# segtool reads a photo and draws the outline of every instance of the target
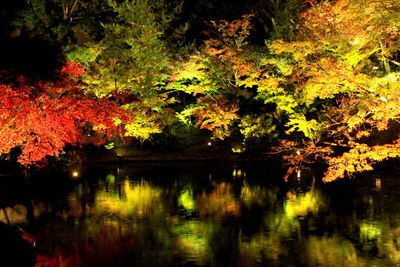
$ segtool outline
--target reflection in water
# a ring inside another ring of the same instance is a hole
[[[181,224],[176,225],[173,230],[175,235],[176,243],[179,252],[186,257],[187,262],[194,262],[200,264],[204,264],[209,260],[208,256],[212,254],[211,248],[209,242],[210,242],[209,238],[211,237],[213,228],[212,224],[206,222],[196,221],[189,221]]]
[[[363,244],[370,244],[375,242],[379,239],[381,238],[382,230],[378,222],[361,221],[360,226],[360,242]]]
[[[234,167],[232,174],[232,177],[235,178],[242,178],[246,177],[246,172],[239,168]]]
[[[97,192],[95,200],[96,215],[103,214],[117,216],[121,218],[129,218],[140,219],[151,216],[155,216],[157,212],[161,210],[163,203],[161,199],[161,189],[151,186],[147,181],[141,180],[138,184],[130,181],[126,180],[121,183],[119,190],[107,190],[107,188]]]
[[[382,256],[387,256],[393,264],[394,263],[400,263],[400,227],[395,227],[397,228],[385,230],[385,235],[382,235],[382,240],[377,244],[378,246],[379,251]]]
[[[91,176],[83,177],[69,189],[61,186],[44,189],[39,193],[32,189],[31,194],[17,199],[10,199],[10,195],[0,195],[4,203],[0,212],[0,221],[18,225],[40,240],[38,248],[37,266],[227,266],[396,266],[400,261],[400,185],[394,186],[395,180],[380,176],[379,181],[374,177],[362,184],[356,184],[354,180],[346,183],[318,184],[311,174],[303,172],[299,181],[296,174],[293,180],[285,184],[280,177],[265,177],[272,172],[267,168],[257,170],[253,168],[200,165],[197,169],[192,166],[173,166],[145,167],[125,165],[111,170],[94,169]]]
[[[377,191],[380,191],[381,187],[381,179],[380,178],[376,178],[375,181],[375,186]]]
[[[244,183],[241,189],[240,198],[241,201],[243,205],[244,205],[248,208],[250,208],[255,205],[262,206],[266,205],[265,200],[266,196],[267,197],[268,192],[266,188],[259,186],[251,186],[246,183]]]
[[[240,201],[236,200],[233,194],[231,184],[223,182],[216,185],[214,185],[214,190],[210,193],[204,192],[198,196],[198,205],[199,213],[201,218],[209,218],[207,217],[215,218],[219,218],[227,216],[240,216]]]
[[[194,212],[196,209],[196,203],[193,196],[193,191],[191,187],[190,187],[182,190],[178,198],[178,204],[184,208],[186,212],[191,213],[189,212]]]
[[[331,237],[325,236],[320,237],[316,236],[310,236],[306,243],[306,253],[307,257],[306,261],[308,266],[368,266],[364,260],[359,258],[356,250],[353,244],[349,241],[345,240],[335,235]]]
[[[258,264],[265,263],[277,263],[278,259],[283,255],[282,251],[284,248],[281,243],[278,235],[276,235],[273,233],[268,234],[266,233],[260,233],[247,240],[243,240],[240,244],[240,250],[242,261],[245,266],[254,266]]]
[[[287,199],[284,204],[285,215],[291,219],[295,218],[299,216],[305,216],[310,213],[317,214],[319,209],[321,205],[323,205],[322,199],[319,192],[312,188],[309,192],[297,194],[290,191],[287,194]]]

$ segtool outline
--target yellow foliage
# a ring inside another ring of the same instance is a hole
[[[324,176],[323,181],[328,182],[335,180],[339,178],[343,178],[347,175],[351,175],[357,172],[360,172],[372,170],[373,168],[372,166],[374,162],[379,162],[391,158],[395,158],[400,156],[400,141],[392,144],[369,146],[365,144],[354,143],[354,147],[352,147],[349,151],[338,157],[330,158],[328,161],[329,167]]]
[[[162,131],[162,127],[159,121],[159,115],[156,113],[148,113],[144,112],[139,114],[137,112],[134,122],[125,125],[126,133],[125,131],[125,136],[128,136],[138,138],[142,140],[145,140],[149,138],[152,134],[161,133]]]
[[[94,131],[99,131],[107,129],[107,127],[105,125],[101,124],[97,125],[94,125],[93,128]]]
[[[191,79],[195,78],[200,80],[205,78],[207,73],[203,70],[207,67],[206,66],[203,61],[204,59],[202,58],[198,55],[192,55],[188,60],[184,62],[179,66],[177,68],[174,73],[170,75],[170,80],[172,81],[176,81],[184,79]]]
[[[291,54],[294,60],[298,62],[305,62],[307,57],[308,56],[312,54],[317,52],[319,50],[317,45],[314,43],[310,41],[303,41],[291,42],[289,43],[282,40],[276,40],[269,46],[269,50],[274,54],[279,55],[277,54],[287,53]]]
[[[302,132],[310,139],[318,140],[322,137],[329,142],[322,142],[316,146],[322,150],[336,146],[349,149],[344,154],[336,156],[320,153],[330,166],[325,174],[324,181],[331,181],[358,172],[372,170],[372,163],[399,156],[398,139],[393,143],[377,145],[371,137],[372,132],[389,130],[390,122],[398,120],[400,116],[399,106],[400,102],[400,75],[392,72],[392,68],[400,65],[394,56],[398,54],[400,39],[400,24],[398,20],[400,12],[399,1],[339,0],[337,1],[321,1],[313,5],[301,15],[297,40],[289,43],[278,39],[269,46],[271,53],[287,58],[286,64],[290,65],[288,75],[283,74],[276,88],[270,87],[263,92],[265,96],[274,89],[274,96],[266,99],[276,104],[280,109],[279,101],[292,98],[293,104],[285,110],[289,115],[289,122],[285,125],[289,127],[287,133]],[[309,148],[307,154],[289,155],[285,158],[295,165],[289,170],[293,171],[312,152]],[[305,111],[304,105],[310,109]],[[276,96],[282,97],[277,101]],[[314,120],[307,120],[308,116]]]
[[[314,140],[319,137],[321,130],[321,126],[315,119],[309,120],[307,120],[305,116],[302,114],[296,114],[290,118],[288,123],[285,126],[290,128],[286,131],[288,134],[295,131],[302,132],[305,136],[306,137],[312,140]]]

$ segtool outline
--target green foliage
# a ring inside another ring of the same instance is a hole
[[[242,116],[239,126],[240,132],[243,136],[245,140],[252,138],[260,138],[266,136],[273,138],[277,137],[276,127],[273,123],[273,119],[270,115],[266,114],[260,115],[259,116],[251,114],[247,114],[249,115]]]
[[[178,113],[176,113],[176,117],[177,117],[179,121],[188,126],[192,126],[193,124],[191,116],[192,117],[198,111],[205,108],[205,105],[199,104],[189,104],[191,105],[187,105],[184,110]]]
[[[109,150],[113,149],[115,147],[115,143],[113,142],[109,143],[108,143],[104,145],[105,148]]]
[[[117,16],[113,23],[104,24],[104,38],[98,43],[91,46],[90,50],[97,49],[97,55],[92,62],[81,62],[88,64],[89,70],[86,81],[90,86],[88,90],[93,92],[97,95],[107,95],[113,91],[118,91],[128,90],[140,95],[147,95],[149,90],[152,95],[155,88],[165,77],[164,73],[167,69],[168,65],[168,55],[166,45],[161,39],[165,25],[170,18],[162,13],[160,18],[155,12],[156,7],[151,4],[158,5],[163,4],[160,1],[150,2],[143,0],[138,1],[125,1],[119,5],[113,1],[109,1],[109,5],[113,9]]]
[[[187,60],[175,67],[174,71],[169,78],[169,82],[166,86],[167,89],[174,90],[182,91],[188,94],[191,94],[195,96],[199,94],[210,94],[217,93],[219,90],[218,82],[211,77],[210,78],[209,60],[200,54],[191,55]]]
[[[155,1],[141,0],[128,0],[120,2],[111,0],[107,2],[114,13],[114,19],[110,22],[102,24],[103,36],[98,42],[90,42],[69,52],[69,57],[78,61],[86,67],[84,79],[85,84],[84,89],[88,94],[92,94],[98,97],[111,97],[117,92],[127,94],[137,99],[135,103],[125,104],[124,107],[134,112],[136,116],[136,121],[126,126],[126,136],[131,136],[143,140],[147,139],[153,134],[161,132],[171,114],[166,107],[176,101],[165,92],[164,86],[171,67],[171,52],[164,37],[174,17],[179,10],[179,6],[171,8],[162,0]]]
[[[312,140],[316,140],[320,135],[321,130],[321,126],[315,119],[309,120],[307,120],[305,116],[302,114],[296,114],[290,118],[288,123],[285,125],[290,128],[286,131],[288,134],[294,132],[301,132],[305,135],[304,136]]]

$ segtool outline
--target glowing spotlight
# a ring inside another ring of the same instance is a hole
[[[353,39],[351,42],[350,40],[350,44],[355,46],[360,44],[360,39],[358,38]]]
[[[78,177],[79,175],[80,174],[76,171],[73,171],[72,174],[73,177]]]
[[[213,144],[210,142],[208,142],[207,145],[210,146]]]
[[[380,96],[380,100],[384,102],[388,102],[387,98],[382,96],[381,98]]]

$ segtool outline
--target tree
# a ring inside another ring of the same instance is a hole
[[[191,96],[192,102],[185,106],[177,115],[181,122],[211,131],[213,138],[223,139],[231,135],[231,131],[236,131],[243,135],[244,140],[255,136],[259,137],[271,134],[272,137],[275,128],[272,122],[272,114],[261,114],[259,109],[251,111],[248,107],[254,104],[258,105],[262,104],[262,100],[255,98],[254,87],[268,82],[271,78],[266,74],[264,66],[260,62],[261,50],[251,49],[248,40],[252,26],[250,20],[252,15],[245,15],[240,19],[231,21],[223,20],[217,22],[213,21],[210,23],[209,38],[204,42],[203,46],[178,65],[174,72],[170,77],[167,87]],[[257,121],[267,128],[254,127],[253,121]],[[192,117],[195,121],[192,125]]]
[[[160,133],[166,124],[166,120],[172,113],[166,107],[176,101],[164,89],[165,80],[172,65],[170,49],[165,37],[165,33],[178,10],[179,12],[179,7],[170,7],[162,0],[155,1],[141,0],[127,0],[122,2],[108,1],[109,6],[114,13],[115,17],[111,22],[103,24],[104,33],[102,38],[98,41],[88,43],[71,51],[68,56],[72,60],[78,60],[87,70],[84,76],[84,80],[87,85],[85,91],[98,97],[107,97],[116,92],[123,93],[135,97],[138,101],[124,105],[125,109],[132,111],[136,116],[135,122],[126,125],[125,135],[145,140],[155,133]]]
[[[80,88],[81,84],[78,78],[83,74],[83,69],[75,63],[66,63],[62,69],[58,71],[59,81],[31,83],[23,77],[18,77],[15,84],[1,84],[0,97],[1,101],[0,110],[0,154],[7,154],[14,148],[18,148],[22,151],[18,158],[18,162],[23,166],[40,165],[46,163],[46,156],[58,156],[66,145],[80,145],[90,143],[97,145],[104,144],[106,140],[115,136],[120,132],[120,125],[131,122],[133,118],[131,113],[122,109],[114,102],[105,98],[97,98],[83,94]]]
[[[303,134],[303,141],[297,147],[291,142],[283,142],[279,150],[287,150],[293,153],[288,159],[297,167],[308,157],[320,157],[328,163],[328,168],[323,181],[331,181],[361,171],[371,170],[373,163],[400,155],[398,136],[395,135],[379,141],[375,136],[387,134],[392,124],[398,120],[400,114],[397,108],[399,104],[398,85],[399,73],[393,72],[400,64],[395,60],[399,50],[399,26],[400,3],[396,1],[337,0],[333,1],[310,2],[310,8],[303,13],[297,40],[292,42],[276,41],[269,47],[272,53],[287,58],[287,63],[283,67],[291,70],[281,76],[282,81],[277,84],[284,95],[291,95],[295,101],[292,109],[287,111],[289,117],[287,133],[299,132]]]

